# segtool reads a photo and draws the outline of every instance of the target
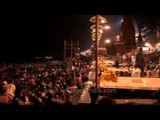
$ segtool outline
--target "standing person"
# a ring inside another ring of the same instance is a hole
[[[131,57],[132,55],[131,51],[130,53],[129,51],[127,54],[127,63],[129,63],[129,65],[132,61]]]
[[[88,76],[89,80],[93,82],[94,84],[95,82],[95,61],[93,61],[91,66],[90,69]]]
[[[141,72],[141,76],[144,77],[144,73],[145,63],[144,56],[142,48],[139,48],[139,50],[137,54],[136,55],[136,63],[138,67],[139,69],[140,67]]]

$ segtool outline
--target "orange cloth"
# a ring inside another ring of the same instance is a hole
[[[98,67],[99,69],[103,69],[104,71],[100,77],[100,80],[104,80],[109,81],[117,82],[118,78],[116,74],[111,70],[108,70],[108,68],[106,64],[105,64],[103,59],[98,59]]]
[[[100,69],[107,70],[108,69],[107,65],[103,64],[100,64],[99,67]]]
[[[100,80],[110,81],[117,82],[118,78],[114,72],[110,70],[108,70],[103,73],[102,74],[100,78]]]

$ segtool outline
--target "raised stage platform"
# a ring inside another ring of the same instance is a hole
[[[100,89],[97,89],[101,91],[96,91],[94,92],[99,92],[101,93],[106,92],[113,95],[111,97],[115,102],[117,104],[125,104],[132,103],[142,105],[150,105],[154,104],[158,102],[157,96],[153,94],[157,94],[157,90],[158,92],[160,89],[160,78],[147,78],[129,77],[119,77],[118,80],[118,82],[104,81],[100,81]],[[87,103],[87,104],[91,102],[90,94],[88,90],[93,86],[93,83],[90,81],[86,82],[84,89],[81,91],[77,92],[77,94],[73,95],[71,100],[72,104],[77,105],[75,104]],[[107,91],[103,91],[103,89],[105,90],[109,90]],[[102,94],[100,95],[104,95],[106,94]],[[113,90],[115,89],[116,91]]]
[[[160,88],[160,78],[147,78],[131,77],[118,77],[118,81],[117,82],[107,81],[103,80],[105,81],[100,81],[100,88],[108,88],[123,89],[131,89],[146,90],[159,90]]]

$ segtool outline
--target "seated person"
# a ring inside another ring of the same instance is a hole
[[[158,64],[154,70],[154,73],[155,71],[157,75],[159,79],[160,77],[160,64]]]
[[[9,94],[7,94],[7,90],[3,84],[1,84],[0,87],[0,104],[10,104],[12,101],[12,96]]]
[[[151,70],[150,66],[147,66],[146,77],[147,77],[151,78],[152,74],[152,70]]]
[[[139,66],[135,65],[132,71],[132,72],[131,76],[134,77],[140,77],[141,73],[141,70],[137,67]]]

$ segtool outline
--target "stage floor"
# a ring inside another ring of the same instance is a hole
[[[123,89],[131,89],[146,90],[159,90],[160,88],[160,78],[147,78],[131,77],[118,77],[118,81],[117,82],[107,81],[103,80],[105,81],[100,81],[100,88],[108,88]]]
[[[115,104],[124,104],[133,103],[143,105],[152,105],[158,102],[156,99],[115,99],[113,100],[117,103]]]

